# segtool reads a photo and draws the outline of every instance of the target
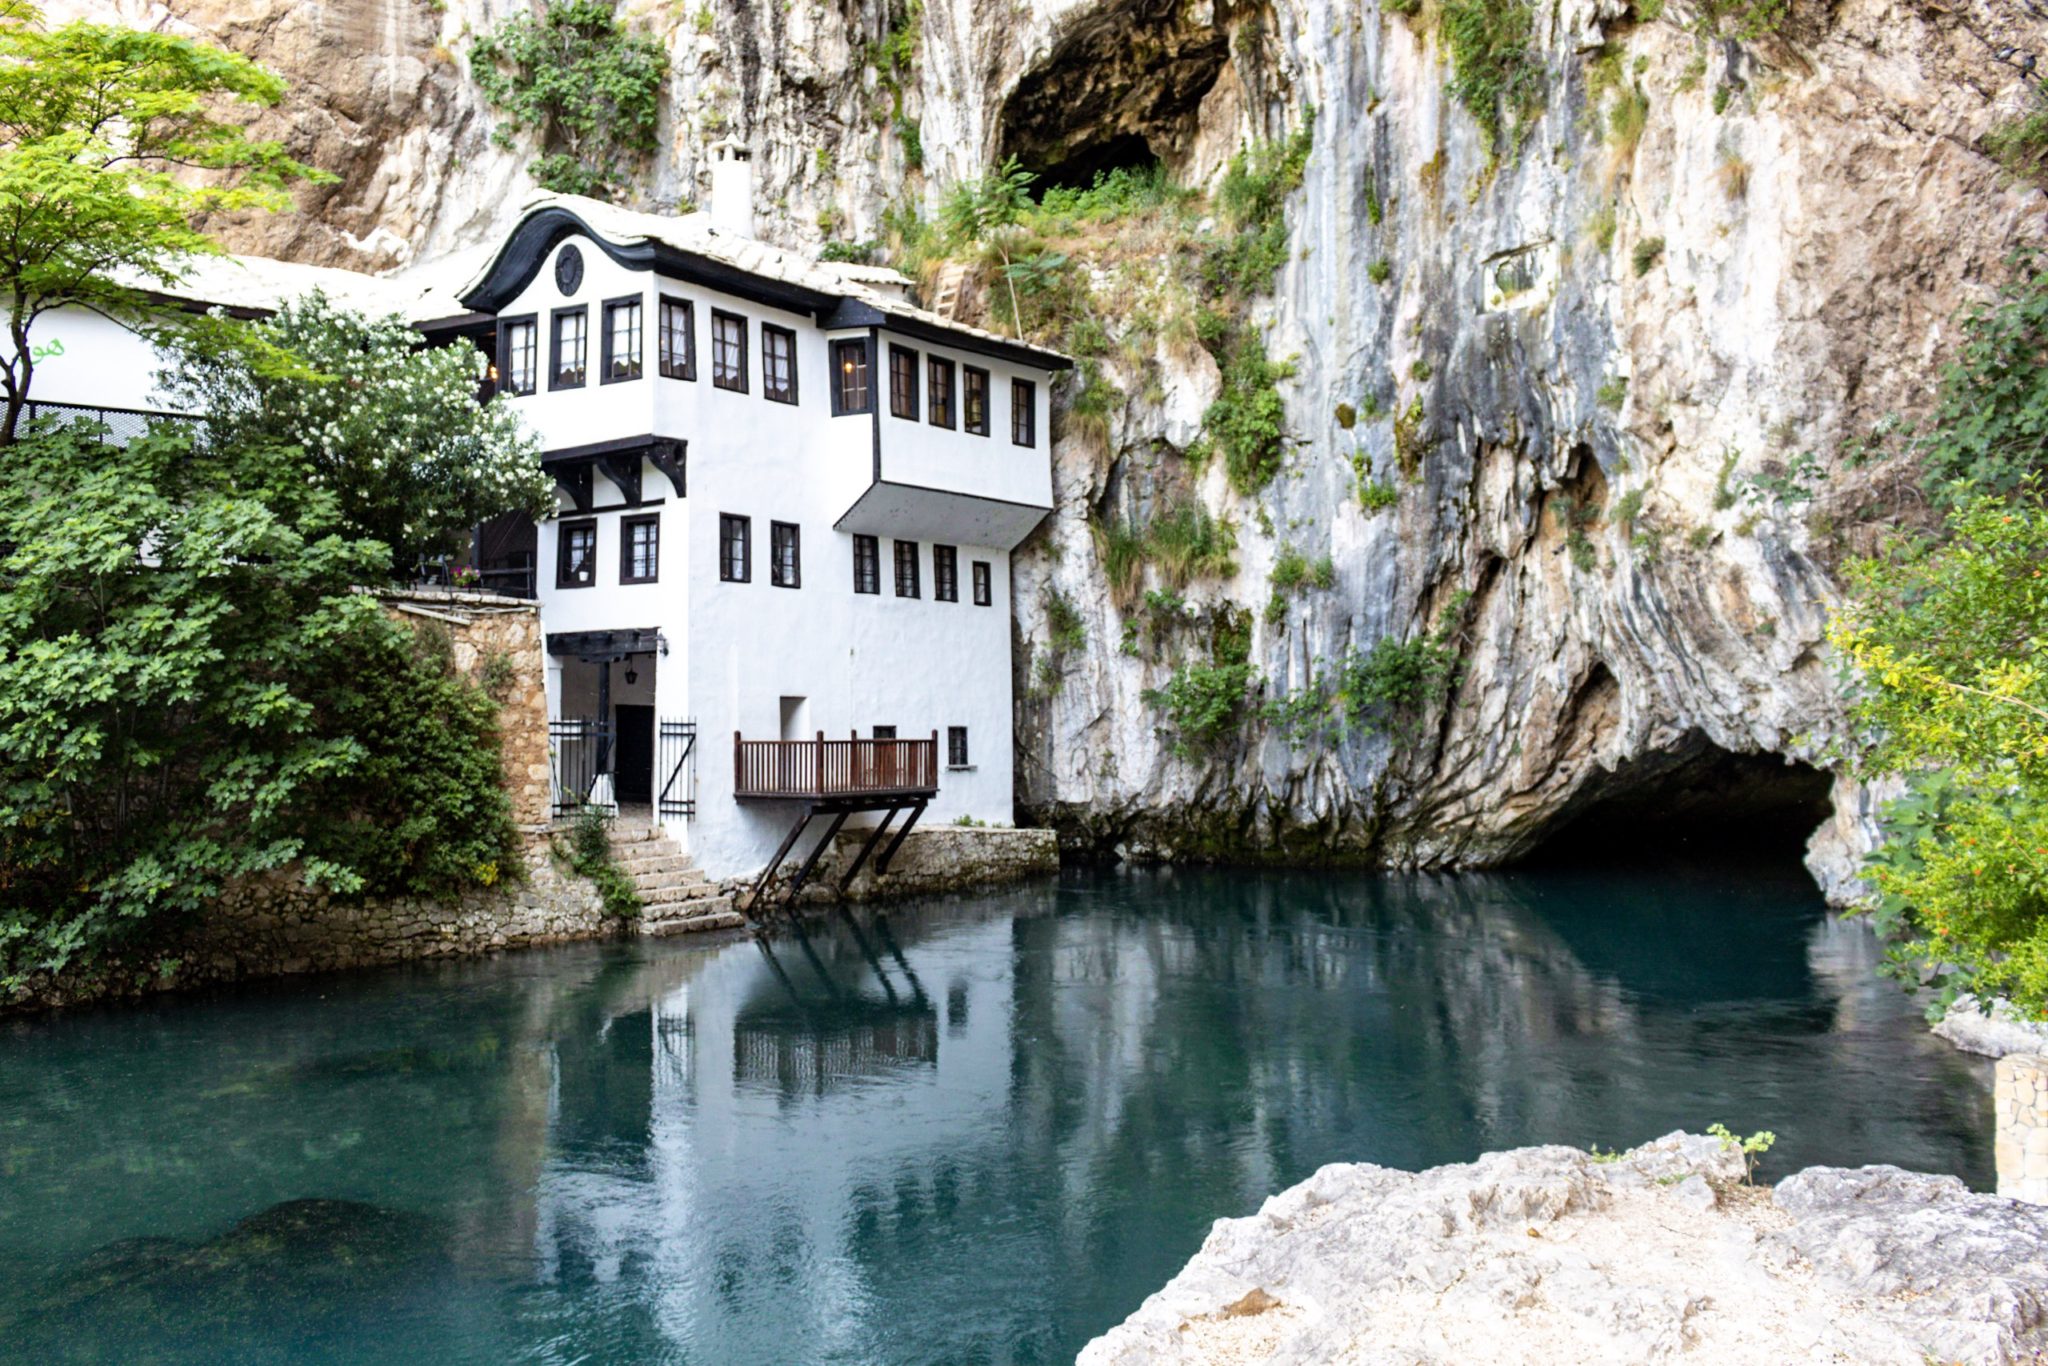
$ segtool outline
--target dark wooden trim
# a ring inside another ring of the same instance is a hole
[[[990,435],[992,410],[992,378],[989,370],[979,367],[962,365],[961,416],[962,428],[966,433],[986,438]],[[978,428],[972,423],[967,398],[973,379],[979,377],[982,392],[981,423]]]
[[[798,345],[798,335],[793,329],[764,321],[759,328],[762,355],[763,397],[769,401],[794,405],[798,404],[800,395]],[[786,397],[779,397],[771,387],[769,346],[771,336],[785,339],[788,345],[789,367],[789,386]]]
[[[715,307],[711,311],[710,341],[712,385],[722,391],[749,394],[749,320],[746,316]],[[725,383],[719,375],[719,325],[721,321],[738,322],[740,330],[737,352],[739,359],[739,376],[737,385]]]
[[[992,562],[977,560],[970,562],[970,575],[972,586],[972,601],[975,606],[993,606],[993,587]]]
[[[871,329],[869,333],[873,392],[870,405],[872,445],[872,482],[880,482],[882,477],[882,416],[884,401],[882,386],[886,383],[887,377],[883,361],[883,352],[878,329]]]
[[[914,348],[891,342],[888,347],[888,409],[890,417],[911,422],[921,421],[919,411],[921,390],[920,353]],[[898,410],[896,377],[898,356],[907,358],[908,389],[905,399],[906,412]]]
[[[602,300],[598,315],[601,321],[601,364],[599,380],[600,384],[631,382],[644,378],[645,372],[646,334],[646,311],[643,296],[637,294]],[[636,358],[637,369],[634,374],[619,376],[612,375],[613,364],[611,316],[616,308],[631,305],[640,310],[639,341],[639,354]]]
[[[734,796],[744,800],[858,801],[928,799],[939,791],[938,739],[936,729],[928,739],[859,738],[829,740],[819,731],[815,740],[746,741],[738,731],[734,735]]]
[[[717,549],[720,581],[724,582],[743,583],[751,582],[752,546],[750,516],[720,512],[719,517],[719,537]],[[740,574],[731,573],[731,558],[727,552],[731,542],[727,534],[727,521],[737,524],[743,546]]]
[[[619,581],[621,585],[639,585],[656,583],[659,579],[660,559],[662,552],[659,514],[624,516],[619,520],[620,570]],[[644,576],[632,575],[632,529],[642,525],[654,526],[655,573]]]
[[[874,406],[875,380],[872,346],[867,338],[829,338],[827,351],[828,363],[828,384],[831,415],[835,417],[868,413]],[[844,402],[844,384],[842,374],[841,353],[844,348],[860,348],[866,373],[866,402],[858,407],[848,407]]]
[[[770,550],[771,570],[770,581],[772,586],[796,589],[801,587],[801,529],[799,524],[771,519],[770,524]],[[787,583],[780,579],[781,564],[776,542],[778,534],[784,531],[790,533],[795,553],[792,558],[792,577]]]
[[[865,533],[852,533],[853,555],[853,591],[859,595],[880,595],[879,537]],[[874,576],[872,588],[862,588],[861,583],[861,549],[864,542],[871,553]]]
[[[657,370],[661,377],[693,383],[697,379],[694,301],[664,293],[657,293],[656,340]],[[662,325],[662,315],[671,307],[681,309],[685,316],[683,361],[679,372],[671,372],[662,351],[667,333]]]
[[[958,569],[959,559],[957,546],[935,543],[932,545],[934,601],[958,603]],[[949,558],[952,571],[950,590],[948,590],[947,579],[941,568],[942,558]]]
[[[595,586],[599,537],[597,520],[592,518],[558,521],[555,574],[555,587],[559,590],[583,589]],[[587,582],[578,582],[568,579],[567,532],[585,528],[589,529],[591,540],[591,552],[589,558],[589,577]]]
[[[626,505],[637,506],[642,502],[642,486],[644,453],[637,451],[623,451],[599,455],[594,464],[619,490]]]
[[[587,384],[590,346],[589,321],[589,308],[587,304],[550,309],[550,332],[548,389],[552,391],[582,388]],[[583,322],[582,370],[578,379],[572,382],[565,382],[560,379],[561,367],[561,320],[572,315],[580,315]]]
[[[1035,382],[1017,377],[1011,377],[1012,395],[1011,402],[1012,430],[1011,437],[1013,445],[1028,449],[1037,449],[1036,437],[1038,429],[1036,399],[1037,386]],[[1024,390],[1028,398],[1025,410],[1028,414],[1028,440],[1017,440],[1017,396],[1020,389]]]
[[[921,597],[921,557],[918,541],[892,538],[892,570],[897,598],[917,599]],[[902,551],[907,545],[910,550],[910,592],[904,593],[903,558]]]
[[[659,628],[633,628],[628,629],[574,632],[550,632],[545,636],[546,652],[551,656],[576,658],[587,663],[619,662],[631,656],[663,653],[663,642]]]
[[[496,349],[496,362],[499,373],[498,390],[511,396],[528,396],[537,392],[539,381],[539,368],[542,351],[539,345],[538,315],[531,313],[498,318]],[[530,387],[523,389],[511,389],[507,383],[508,365],[511,350],[507,335],[509,329],[522,324],[533,327],[533,362]]]
[[[593,462],[585,461],[572,464],[550,464],[544,460],[543,467],[551,473],[559,489],[570,498],[574,511],[580,514],[587,514],[593,510],[594,496]]]
[[[953,430],[957,427],[958,409],[958,365],[952,358],[927,353],[926,359],[926,423],[936,429]],[[940,390],[936,380],[941,373],[946,377],[945,392],[946,401],[943,416],[938,409],[937,403]]]

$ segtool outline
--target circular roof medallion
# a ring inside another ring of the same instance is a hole
[[[563,295],[573,295],[582,284],[584,269],[583,260],[580,249],[570,244],[557,255],[554,271],[555,282]]]

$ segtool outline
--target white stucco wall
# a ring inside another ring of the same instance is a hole
[[[63,307],[42,315],[33,322],[30,335],[33,369],[30,392],[32,401],[146,411],[170,411],[171,407],[155,385],[155,373],[163,362],[152,343],[128,328],[83,308]]]
[[[887,482],[958,491],[980,497],[1049,508],[1052,502],[1049,411],[1051,374],[954,348],[944,347],[884,330],[881,335],[883,356],[878,369],[881,406],[882,478]],[[894,345],[918,352],[919,391],[916,420],[894,417],[889,408],[888,350]],[[983,368],[991,374],[991,422],[987,437],[966,432],[964,421],[965,367]],[[950,429],[929,424],[929,358],[937,356],[954,364],[954,426]],[[1013,379],[1029,380],[1034,386],[1035,420],[1033,446],[1023,447],[1012,442]]]

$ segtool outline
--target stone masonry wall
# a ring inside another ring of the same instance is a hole
[[[1058,871],[1059,861],[1057,834],[1051,829],[945,826],[912,830],[898,850],[887,874],[877,875],[872,866],[886,844],[880,845],[847,891],[847,901],[871,901],[954,892],[997,885]],[[838,900],[837,883],[867,837],[866,830],[841,834],[813,872],[802,896],[807,904]],[[752,879],[734,879],[721,889],[742,897],[752,889]],[[778,886],[785,888],[799,861],[791,860],[778,876]]]
[[[2011,1054],[2000,1059],[1996,1065],[1995,1088],[1997,1194],[2035,1204],[2048,1204],[2048,1057],[2030,1054]]]

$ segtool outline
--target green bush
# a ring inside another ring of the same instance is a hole
[[[1222,390],[1204,414],[1204,428],[1224,458],[1226,472],[1233,487],[1245,495],[1259,491],[1278,473],[1284,456],[1286,432],[1284,407],[1277,382],[1294,374],[1291,364],[1271,362],[1257,333],[1245,328],[1222,362]]]
[[[606,913],[619,919],[633,919],[641,913],[643,905],[636,886],[615,858],[610,839],[611,817],[603,807],[585,806],[576,812],[569,834],[569,860],[572,870],[590,881],[599,894]]]
[[[1632,250],[1631,259],[1634,274],[1639,278],[1646,275],[1663,255],[1665,248],[1665,239],[1659,236],[1639,240]]]
[[[1460,668],[1458,622],[1468,597],[1460,593],[1440,611],[1434,629],[1403,642],[1382,636],[1368,652],[1352,647],[1339,665],[1336,694],[1351,724],[1405,739],[1414,739],[1429,710],[1455,685]]]
[[[1497,156],[1505,149],[1543,102],[1543,69],[1533,44],[1535,10],[1526,0],[1444,0],[1442,14],[1443,30],[1451,55],[1454,75],[1446,88],[1486,131],[1490,150]]]
[[[1619,411],[1625,400],[1628,383],[1627,378],[1622,376],[1610,376],[1600,385],[1596,394],[1596,401],[1600,406]]]
[[[1385,284],[1391,277],[1392,270],[1390,261],[1385,258],[1379,258],[1368,265],[1367,270],[1368,277],[1374,284]]]
[[[1043,598],[1043,606],[1048,627],[1050,651],[1056,656],[1078,653],[1086,647],[1086,624],[1072,601],[1056,589],[1048,587]]]
[[[1920,439],[1920,452],[1927,490],[1939,506],[1955,507],[1982,493],[2013,494],[2032,476],[2048,470],[2048,309],[2048,257],[2029,251],[2014,259],[2015,274],[1992,301],[1966,310],[1961,321],[1962,343],[1957,359],[1943,373],[1931,431]]]
[[[1247,661],[1186,665],[1176,670],[1163,688],[1148,690],[1142,695],[1147,704],[1163,711],[1174,733],[1173,752],[1183,757],[1191,757],[1201,750],[1213,749],[1237,732],[1242,724],[1249,693],[1257,674]]]
[[[1985,151],[2020,182],[2048,191],[2048,106],[2038,103],[2029,112],[2004,121],[1987,133],[1983,140]]]

